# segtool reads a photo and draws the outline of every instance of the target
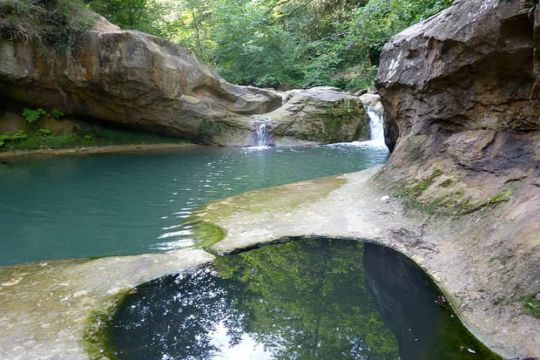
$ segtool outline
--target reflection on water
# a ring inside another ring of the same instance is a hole
[[[112,344],[121,359],[403,359],[496,359],[471,336],[448,310],[436,304],[437,294],[423,273],[402,256],[391,250],[358,242],[320,239],[301,241],[273,246],[219,259],[211,266],[153,281],[138,287],[136,293],[126,298],[113,319]]]
[[[176,249],[193,245],[191,228],[180,224],[199,206],[209,201],[256,189],[341,173],[361,170],[384,162],[388,153],[386,149],[368,146],[337,146],[329,147],[276,148],[254,151],[247,149],[193,148],[170,153],[118,154],[22,162],[0,168],[0,226],[2,233],[0,244],[0,264],[14,263],[45,259],[127,254]]]

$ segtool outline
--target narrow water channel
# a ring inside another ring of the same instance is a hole
[[[110,346],[120,359],[140,360],[147,359],[235,359],[399,359],[403,360],[498,359],[466,330],[424,273],[406,258],[393,250],[376,245],[347,240],[305,239],[285,244],[274,245],[228,257],[218,258],[213,265],[156,280],[140,286],[124,299],[112,321]]]
[[[293,182],[365,169],[384,162],[388,155],[386,148],[380,145],[356,143],[339,145],[294,148],[267,148],[262,150],[211,148],[197,147],[169,153],[121,154],[78,157],[0,164],[0,265],[41,260],[96,256],[135,254],[176,249],[191,246],[194,241],[189,227],[181,224],[201,204],[243,192]]]

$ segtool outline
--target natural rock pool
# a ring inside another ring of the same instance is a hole
[[[181,226],[182,221],[190,216],[193,210],[206,202],[251,190],[365,169],[384,162],[388,154],[385,147],[357,143],[340,145],[294,148],[271,148],[262,150],[211,148],[196,147],[169,153],[123,154],[63,158],[44,161],[27,161],[0,165],[0,226],[2,230],[0,246],[0,265],[50,259],[97,256],[135,254],[182,248],[193,244],[193,237],[189,226]]]
[[[399,359],[405,360],[440,359],[498,359],[466,330],[424,273],[403,255],[382,246],[355,241],[320,239],[304,239],[289,243],[269,246],[232,256],[217,258],[212,265],[155,280],[139,286],[121,303],[108,328],[109,352],[123,359]]]

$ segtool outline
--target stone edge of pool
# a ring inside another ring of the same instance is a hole
[[[539,356],[540,352],[537,336],[540,331],[540,320],[527,314],[518,298],[505,296],[502,287],[520,288],[537,279],[538,270],[533,267],[540,257],[535,243],[534,230],[521,238],[512,237],[520,223],[515,218],[507,220],[507,203],[483,212],[452,218],[439,218],[405,209],[396,198],[381,200],[385,195],[372,179],[380,166],[366,171],[286,185],[247,193],[208,204],[197,213],[199,220],[219,226],[224,232],[224,239],[210,248],[213,253],[228,254],[285,239],[310,236],[364,240],[375,242],[396,249],[413,260],[427,272],[443,292],[467,328],[492,350],[507,358]],[[106,351],[100,353],[99,344],[88,340],[88,332],[98,329],[102,320],[99,316],[113,308],[126,291],[150,280],[213,262],[214,256],[200,249],[193,249],[160,254],[53,261],[0,267],[0,308],[4,310],[0,317],[0,359],[68,359],[107,358]],[[518,244],[516,254],[526,266],[516,269],[507,269],[492,258],[506,256],[504,246],[494,246],[504,239]],[[506,272],[513,283],[503,282],[494,275],[499,272]]]
[[[94,146],[54,149],[50,148],[29,150],[24,150],[4,151],[0,152],[0,161],[13,161],[35,159],[42,159],[61,156],[79,156],[101,154],[128,153],[141,152],[168,151],[190,148],[196,148],[202,146],[194,143],[160,143],[156,144],[137,144],[115,145]]]

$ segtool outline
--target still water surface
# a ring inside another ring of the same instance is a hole
[[[180,225],[201,204],[243,192],[293,182],[365,169],[384,162],[389,154],[384,147],[358,143],[327,146],[292,148],[272,148],[260,150],[197,147],[169,153],[121,154],[63,158],[51,160],[18,162],[0,167],[0,264],[18,263],[39,260],[94,256],[133,254],[175,249],[192,245],[193,241],[189,227]]]
[[[155,359],[169,360],[174,359],[307,359],[399,359],[403,360],[498,359],[466,330],[422,271],[402,255],[387,248],[355,241],[320,239],[306,239],[290,243],[270,246],[233,256],[219,258],[210,266],[152,281],[136,288],[134,292],[125,298],[112,320],[110,348],[117,352],[120,359],[138,360]]]

